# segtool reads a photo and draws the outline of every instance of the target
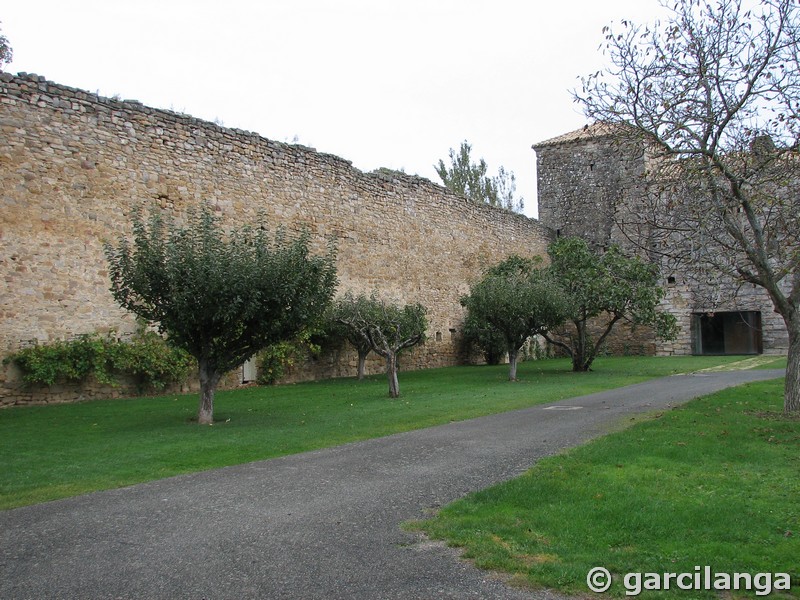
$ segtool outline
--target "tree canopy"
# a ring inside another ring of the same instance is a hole
[[[800,153],[800,6],[793,0],[760,0],[747,9],[737,0],[677,0],[667,6],[668,16],[661,22],[644,26],[625,21],[606,29],[605,53],[610,66],[583,79],[583,87],[575,96],[590,119],[615,126],[619,136],[637,141],[649,156],[651,191],[627,206],[619,225],[650,252],[684,267],[688,273],[720,274],[733,294],[746,282],[763,288],[787,326],[789,345],[784,411],[800,412],[800,192]]]
[[[271,238],[265,228],[244,226],[226,233],[207,207],[189,215],[187,224],[181,227],[153,210],[147,223],[139,213],[133,217],[133,242],[121,237],[117,246],[106,243],[105,250],[110,269],[111,292],[120,305],[158,327],[170,343],[189,352],[198,362],[201,393],[197,420],[201,423],[213,423],[213,395],[221,377],[270,344],[294,338],[305,327],[321,318],[333,296],[337,281],[333,248],[325,256],[310,256],[308,234],[290,236],[282,229]]]
[[[659,271],[656,266],[637,257],[626,257],[618,246],[614,245],[602,253],[591,249],[588,243],[581,238],[564,237],[551,244],[548,249],[551,262],[545,271],[547,277],[557,285],[564,308],[564,325],[545,332],[544,337],[571,357],[574,371],[588,371],[600,351],[605,340],[618,322],[623,321],[632,326],[653,326],[657,336],[667,339],[674,338],[676,328],[674,316],[657,310],[664,293],[658,285]],[[592,324],[600,332],[593,335]]]
[[[371,349],[386,360],[386,371],[389,384],[389,394],[391,398],[399,398],[398,364],[397,360],[400,353],[424,341],[428,324],[425,307],[420,304],[397,305],[378,298],[376,294],[355,296],[351,293],[347,293],[336,302],[333,313],[336,320],[348,329],[355,338],[366,342]]]
[[[461,299],[461,303],[467,310],[466,320],[478,343],[499,344],[509,357],[509,380],[516,380],[517,364],[519,351],[528,338],[545,332],[564,320],[564,309],[559,291],[552,281],[540,276],[533,261],[516,256],[511,256],[488,271],[482,279],[470,287],[470,293]]]
[[[463,141],[458,152],[451,148],[449,152],[450,163],[449,168],[442,159],[434,166],[445,187],[477,204],[486,204],[522,213],[524,206],[524,199],[516,196],[516,177],[512,171],[506,171],[503,166],[499,167],[497,175],[493,177],[487,175],[488,167],[484,159],[480,159],[478,163],[473,162],[471,156],[472,146],[466,141]]]
[[[13,51],[10,45],[8,40],[5,35],[0,34],[0,71],[2,71],[6,65],[12,61],[13,57]]]

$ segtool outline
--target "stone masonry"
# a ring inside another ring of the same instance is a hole
[[[103,243],[128,234],[131,212],[153,207],[180,220],[188,209],[207,203],[229,224],[247,223],[310,229],[315,249],[322,252],[331,236],[337,240],[340,291],[369,292],[375,290],[395,301],[423,303],[429,310],[428,342],[403,360],[404,369],[456,364],[463,359],[459,345],[463,314],[459,299],[484,268],[515,252],[524,256],[543,255],[552,234],[537,221],[502,210],[472,204],[425,179],[394,172],[362,173],[344,159],[301,146],[278,143],[251,132],[225,128],[182,114],[150,108],[134,101],[111,99],[48,81],[34,74],[0,75],[0,270],[0,358],[23,346],[94,332],[128,333],[135,328],[133,317],[120,309],[111,296]],[[31,390],[21,385],[14,367],[4,367],[0,376],[0,404],[71,399],[94,395],[85,389]],[[313,362],[308,377],[354,375],[355,354],[343,351]],[[373,372],[383,366],[373,361]]]

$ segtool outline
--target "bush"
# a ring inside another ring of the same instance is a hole
[[[186,352],[172,347],[156,333],[142,328],[128,342],[97,334],[83,334],[72,340],[54,342],[23,349],[6,357],[3,364],[14,362],[22,371],[24,381],[29,384],[52,385],[59,381],[81,382],[91,375],[100,383],[117,386],[119,373],[134,377],[139,388],[163,389],[168,383],[183,380],[195,362]]]
[[[159,390],[164,388],[168,384],[184,380],[192,369],[196,368],[196,363],[193,357],[184,350],[172,346],[156,332],[139,330],[129,343],[117,342],[115,348],[119,353],[118,357],[114,364],[116,370],[133,376],[140,388],[144,387]]]
[[[261,384],[272,385],[284,377],[295,365],[298,361],[308,356],[318,356],[321,352],[320,340],[321,331],[306,329],[295,339],[276,343],[269,346],[259,353],[257,357],[257,382]]]

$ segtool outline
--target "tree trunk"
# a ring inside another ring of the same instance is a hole
[[[369,350],[365,352],[361,351],[358,352],[358,363],[357,376],[358,380],[363,380],[365,375],[365,363]]]
[[[588,366],[586,363],[587,342],[586,331],[586,320],[582,321],[574,321],[577,330],[576,335],[576,340],[572,355],[572,368],[573,372],[584,372],[588,371]]]
[[[389,352],[386,357],[387,369],[387,374],[389,386],[389,394],[391,398],[398,398],[400,394],[399,389],[399,384],[397,374],[397,357],[395,352]]]
[[[200,399],[197,419],[199,424],[213,424],[213,404],[215,392],[220,376],[214,369],[210,368],[206,359],[198,361],[200,385]]]
[[[800,313],[796,312],[792,318],[785,318],[786,323],[789,336],[789,344],[785,382],[784,395],[784,413],[788,415],[791,413],[795,414],[800,413]]]
[[[509,381],[517,381],[517,371],[518,353],[518,349],[514,349],[508,351],[509,361]]]

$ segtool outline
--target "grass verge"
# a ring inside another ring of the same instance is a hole
[[[793,591],[787,597],[799,597],[800,507],[800,421],[781,417],[783,380],[774,380],[730,389],[692,402],[558,456],[540,462],[522,477],[470,496],[443,509],[434,519],[416,525],[430,536],[464,548],[466,556],[483,568],[510,572],[518,584],[556,589],[569,593],[587,594],[586,576],[593,567],[606,567],[614,577],[610,595],[624,596],[627,590],[623,576],[628,573],[695,573],[696,566],[710,566],[713,573],[790,573]],[[675,590],[674,582],[670,591],[644,593],[647,598],[688,598],[719,597],[713,592]],[[744,597],[735,592],[723,597]]]
[[[197,396],[168,396],[47,406],[17,407],[0,411],[0,452],[3,458],[0,474],[0,508],[4,509],[181,474],[269,458],[530,406],[644,381],[656,377],[695,370],[737,359],[733,357],[599,358],[592,373],[572,374],[567,360],[532,361],[520,364],[518,383],[507,382],[507,367],[458,367],[401,373],[401,399],[388,400],[385,378],[379,375],[363,381],[343,379],[286,386],[252,388],[218,393],[215,404],[215,425],[204,428],[192,422],[197,406]]]

